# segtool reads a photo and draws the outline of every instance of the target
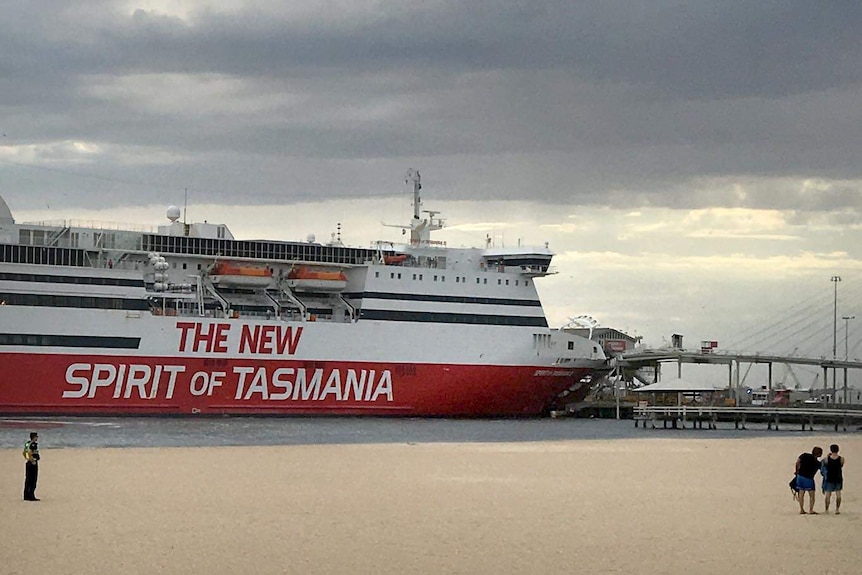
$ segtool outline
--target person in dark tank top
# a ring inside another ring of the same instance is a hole
[[[825,498],[825,512],[829,512],[832,494],[835,493],[836,497],[835,515],[840,514],[840,509],[842,498],[844,457],[839,454],[839,446],[833,443],[830,447],[830,453],[824,460],[825,480],[823,484],[823,490]]]

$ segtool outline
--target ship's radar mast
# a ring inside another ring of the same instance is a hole
[[[406,182],[408,185],[412,185],[413,191],[413,204],[414,210],[413,219],[418,221],[421,207],[421,200],[420,196],[421,184],[421,177],[418,171],[411,168],[408,171],[406,177]]]
[[[430,216],[426,219],[420,219],[421,207],[422,204],[420,195],[421,185],[421,176],[417,170],[411,169],[407,171],[406,183],[412,186],[413,196],[413,205],[414,209],[413,218],[410,225],[410,238],[411,244],[416,245],[427,244],[430,240],[430,235],[432,231],[440,230],[444,227],[442,218],[435,219],[435,216],[441,212],[435,211],[424,211]]]

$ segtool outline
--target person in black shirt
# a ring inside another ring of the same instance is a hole
[[[25,467],[25,480],[23,497],[25,501],[40,501],[35,495],[36,486],[38,479],[38,466],[40,457],[38,445],[38,434],[35,432],[30,432],[30,440],[25,443],[23,454],[26,460]]]
[[[825,510],[828,514],[831,501],[832,492],[836,494],[836,501],[835,514],[840,514],[841,496],[843,485],[843,473],[844,457],[839,454],[839,446],[833,443],[830,447],[830,454],[823,461],[825,469],[825,480],[823,484],[823,489],[825,497]]]
[[[799,493],[798,501],[800,508],[800,514],[806,514],[804,507],[805,492],[809,493],[809,509],[807,513],[812,514],[818,514],[814,509],[816,488],[814,478],[817,472],[820,471],[821,463],[819,459],[823,452],[822,448],[815,446],[810,453],[804,453],[799,456],[796,462],[795,467],[797,486]]]

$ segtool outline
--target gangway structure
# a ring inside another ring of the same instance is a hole
[[[692,351],[680,349],[659,348],[655,349],[637,350],[621,354],[611,360],[611,367],[626,371],[634,371],[652,367],[657,381],[660,377],[662,364],[673,362],[677,363],[677,376],[682,377],[682,363],[699,364],[728,365],[728,389],[732,392],[740,395],[744,393],[740,381],[740,373],[742,364],[767,364],[768,372],[765,387],[771,399],[776,388],[774,384],[773,369],[774,364],[816,366],[822,370],[823,378],[822,387],[814,391],[820,393],[819,400],[821,408],[834,407],[840,404],[848,405],[861,403],[858,398],[851,397],[848,384],[848,370],[862,370],[862,362],[822,358],[811,358],[765,354],[736,353],[727,351],[715,352]],[[838,375],[839,370],[843,373],[843,383],[840,388],[843,395],[839,396]]]

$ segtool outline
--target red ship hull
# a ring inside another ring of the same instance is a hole
[[[472,417],[526,417],[546,414],[558,394],[571,389],[566,402],[577,401],[587,393],[588,385],[581,380],[593,372],[592,368],[550,368],[546,366],[511,366],[380,363],[169,357],[132,357],[61,354],[0,353],[0,366],[14,366],[14,372],[7,371],[0,379],[0,412],[11,414],[144,415],[234,414],[241,415],[354,415]]]

